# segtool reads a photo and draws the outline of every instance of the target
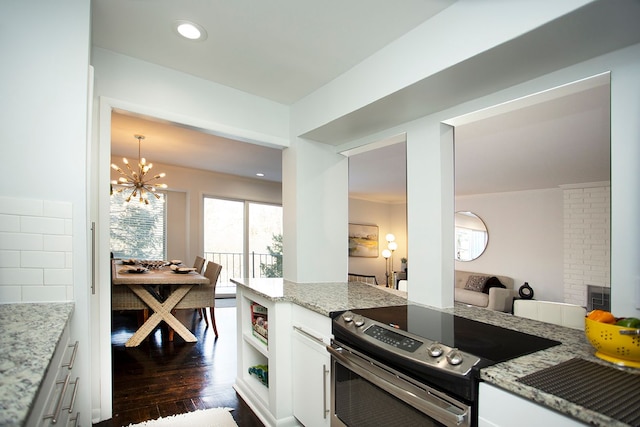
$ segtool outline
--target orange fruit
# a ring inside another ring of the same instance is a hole
[[[612,324],[616,323],[616,319],[614,315],[610,312],[603,310],[597,309],[590,312],[587,316],[589,319],[603,323],[607,323]]]

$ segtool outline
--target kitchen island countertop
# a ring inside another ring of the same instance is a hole
[[[583,331],[538,321],[516,317],[510,314],[456,303],[454,307],[441,309],[429,307],[462,317],[558,341],[563,344],[481,369],[480,377],[483,381],[508,391],[525,399],[530,400],[593,426],[622,427],[627,425],[607,416],[518,382],[517,379],[556,365],[573,358],[579,358],[607,366],[613,366],[595,357],[593,348],[587,340]],[[407,304],[407,294],[402,292],[383,287],[356,282],[299,284],[279,279],[231,279],[237,285],[246,287],[269,299],[289,301],[305,307],[324,315],[328,315],[333,311]],[[635,373],[630,367],[628,370]]]
[[[17,303],[13,304],[0,304],[0,368],[0,426],[21,426],[25,423],[60,339],[74,308],[74,303]]]

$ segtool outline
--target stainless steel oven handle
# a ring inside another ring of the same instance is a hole
[[[372,360],[361,358],[350,353],[345,353],[339,349],[337,350],[331,346],[327,346],[328,352],[343,365],[376,386],[388,392],[431,417],[448,426],[470,425],[470,416],[469,409],[465,404],[465,409],[459,407],[462,413],[452,412],[444,408],[453,406],[452,402],[447,401],[426,390],[421,389],[397,376],[377,364]],[[395,384],[402,381],[404,387]],[[417,392],[423,395],[417,397]],[[410,390],[415,388],[415,392]]]

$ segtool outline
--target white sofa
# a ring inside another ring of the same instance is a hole
[[[510,312],[515,294],[514,287],[514,280],[510,277],[481,273],[463,271],[455,270],[455,281],[454,300],[457,302],[504,312]],[[470,276],[475,276],[496,277],[505,288],[491,287],[486,294],[481,291],[465,289]]]

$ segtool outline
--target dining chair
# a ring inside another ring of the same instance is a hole
[[[198,274],[202,274],[203,269],[206,261],[205,258],[204,258],[200,256],[196,256],[193,266]]]
[[[207,285],[202,285],[194,286],[175,307],[175,309],[197,309],[202,310],[201,315],[205,320],[205,324],[210,325],[207,317],[206,308],[209,308],[211,319],[211,324],[216,337],[218,337],[218,334],[215,319],[215,296],[216,286],[222,267],[220,264],[208,261],[203,275],[209,279],[210,283]],[[169,340],[171,341],[173,337],[173,330],[169,329]]]
[[[212,291],[213,295],[213,303],[209,308],[211,320],[212,327],[214,331],[216,338],[218,335],[215,318],[215,294],[216,286],[222,267],[222,265],[209,261],[203,275],[210,280],[210,283],[213,287]],[[206,308],[201,308],[202,315],[205,319],[205,323],[208,325],[206,313]]]
[[[584,319],[586,315],[586,309],[582,306],[571,304],[547,301],[518,299],[514,301],[514,315],[517,316],[546,322],[577,329],[584,329]]]

